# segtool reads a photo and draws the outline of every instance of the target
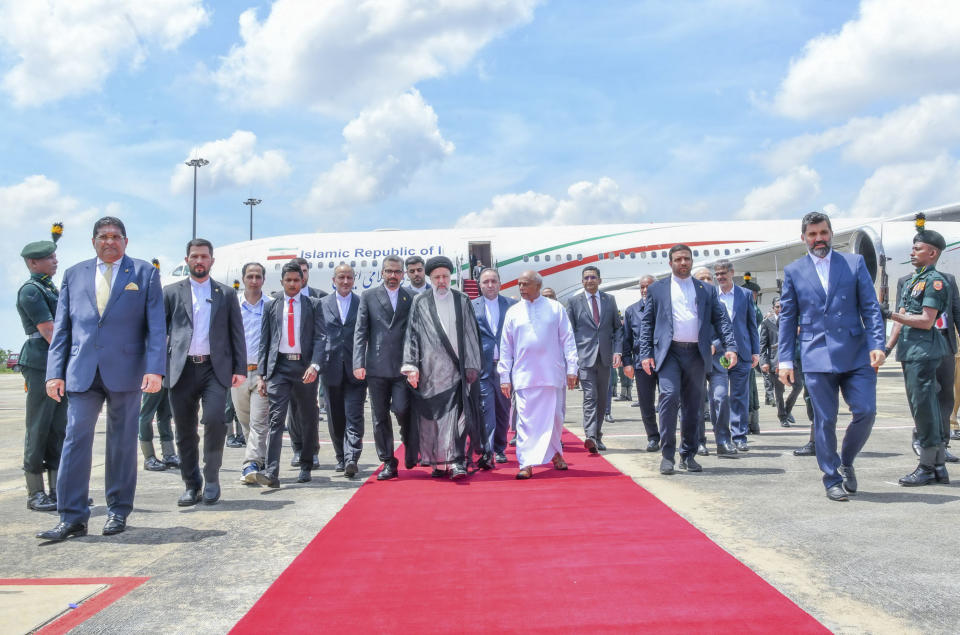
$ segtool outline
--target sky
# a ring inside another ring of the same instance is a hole
[[[253,213],[255,237],[303,232],[692,220],[795,218],[814,208],[845,216],[885,216],[960,201],[960,11],[953,0],[803,0],[671,0],[640,2],[563,0],[278,0],[258,3],[197,0],[0,0],[0,129],[6,151],[0,157],[0,227],[12,257],[0,263],[0,347],[19,350],[23,333],[13,304],[26,269],[18,255],[23,243],[48,237],[51,221],[66,223],[59,251],[60,269],[94,255],[89,240],[94,219],[110,213],[126,222],[130,255],[174,266],[191,235],[193,172],[183,162],[201,156],[211,163],[198,171],[198,234],[222,245],[249,238],[249,196],[263,200]]]

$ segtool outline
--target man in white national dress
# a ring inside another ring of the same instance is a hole
[[[507,309],[501,338],[498,368],[501,379],[501,389],[508,399],[515,390],[517,415],[517,455],[520,468],[516,479],[532,478],[534,466],[552,462],[556,469],[565,470],[567,466],[563,458],[561,441],[566,388],[575,388],[579,362],[573,330],[563,305],[540,295],[542,277],[534,271],[526,271],[517,279],[522,301]]]

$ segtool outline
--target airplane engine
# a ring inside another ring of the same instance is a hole
[[[874,231],[872,227],[866,226],[858,230],[851,236],[849,243],[849,251],[861,255],[864,259],[865,264],[873,282],[877,282],[878,269],[878,265],[881,259],[884,255],[883,245],[878,234]]]

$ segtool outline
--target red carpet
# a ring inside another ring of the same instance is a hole
[[[570,468],[566,473],[539,467],[530,481],[515,481],[516,459],[491,472],[479,472],[459,482],[430,478],[428,468],[402,471],[400,480],[377,482],[371,477],[283,573],[236,626],[233,633],[290,633],[337,632],[378,633],[530,631],[579,632],[828,632],[822,625],[674,512],[602,458],[588,456],[576,436],[564,432],[564,452]]]

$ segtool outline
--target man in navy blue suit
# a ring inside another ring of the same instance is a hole
[[[714,332],[719,333],[730,369],[738,364],[738,348],[728,316],[718,298],[715,288],[691,277],[692,251],[686,244],[676,244],[668,251],[672,275],[653,284],[648,289],[646,305],[642,314],[640,340],[637,356],[648,376],[656,369],[659,381],[660,397],[658,410],[662,459],[660,469],[661,474],[673,474],[676,449],[676,429],[678,409],[682,412],[681,423],[680,469],[697,472],[703,469],[695,460],[698,447],[698,426],[702,411],[704,376],[712,355]]]
[[[718,288],[718,297],[724,307],[731,322],[737,347],[742,363],[724,370],[717,357],[725,352],[719,337],[713,342],[716,352],[713,366],[720,366],[719,381],[712,381],[711,410],[718,456],[735,456],[737,452],[748,452],[747,434],[749,430],[750,380],[750,369],[759,362],[759,332],[756,317],[756,310],[751,291],[733,284],[734,269],[729,260],[721,259],[714,264],[714,273]],[[728,401],[729,409],[721,409],[718,403]]]
[[[132,512],[136,484],[138,417],[142,392],[159,392],[166,361],[165,347],[166,331],[163,299],[158,270],[148,262],[124,255],[128,241],[123,223],[115,217],[103,217],[94,224],[92,243],[98,257],[73,265],[64,275],[48,357],[46,380],[47,395],[58,401],[68,392],[68,421],[57,487],[59,522],[53,529],[37,534],[39,539],[55,541],[86,534],[90,514],[88,500],[94,431],[103,403],[107,401],[106,458],[106,488],[107,520],[102,533],[107,536],[125,531],[127,516]]]
[[[496,463],[503,463],[507,461],[505,453],[510,412],[510,401],[500,390],[501,380],[496,366],[499,360],[499,346],[506,312],[516,301],[499,294],[501,284],[499,274],[496,269],[486,268],[479,274],[479,283],[482,295],[471,302],[477,319],[481,350],[482,367],[480,378],[480,407],[487,439],[487,451],[494,452]]]
[[[876,370],[884,361],[884,327],[879,302],[862,256],[833,251],[831,246],[833,233],[829,217],[821,212],[810,212],[802,218],[802,235],[809,254],[784,268],[779,327],[779,380],[789,387],[794,381],[793,363],[795,342],[799,339],[804,380],[814,409],[814,430],[817,461],[822,471],[827,497],[835,501],[848,501],[848,494],[856,494],[857,484],[853,463],[869,437],[876,415]],[[837,450],[836,426],[840,391],[851,410],[852,420],[847,428],[839,456]]]

